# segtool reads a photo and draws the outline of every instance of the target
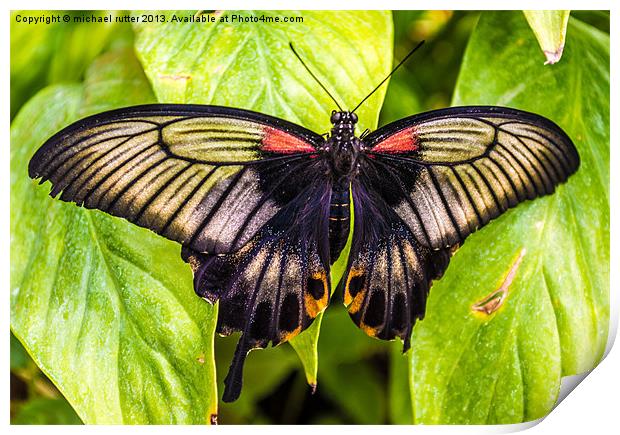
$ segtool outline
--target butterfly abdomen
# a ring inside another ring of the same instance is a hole
[[[340,253],[346,244],[348,238],[350,227],[350,210],[349,181],[342,180],[333,185],[330,205],[329,228],[330,254],[330,261],[333,262],[337,259]]]

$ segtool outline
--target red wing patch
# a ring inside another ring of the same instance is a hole
[[[311,144],[282,130],[267,126],[264,129],[264,136],[261,143],[262,143],[261,150],[263,151],[283,154],[306,153],[313,153],[317,151]]]
[[[405,153],[418,150],[419,146],[417,135],[415,131],[415,127],[411,127],[402,130],[388,137],[372,148],[371,152],[382,153]]]

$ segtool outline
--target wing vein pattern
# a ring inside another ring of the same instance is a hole
[[[49,139],[31,160],[29,170],[31,177],[52,182],[51,195],[90,208],[95,208],[126,219],[203,253],[223,254],[237,251],[254,236],[262,226],[298,194],[302,188],[281,187],[290,173],[308,171],[316,154],[316,148],[323,140],[319,135],[285,121],[248,111],[213,106],[153,105],[123,109],[96,115],[73,124]]]

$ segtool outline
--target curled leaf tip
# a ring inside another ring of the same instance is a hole
[[[564,45],[562,44],[559,48],[559,49],[555,51],[551,51],[545,50],[544,53],[547,60],[544,63],[544,65],[553,64],[557,63],[561,58],[563,53]]]
[[[216,414],[211,414],[210,417],[210,424],[213,425],[217,425],[218,423],[218,415]]]
[[[317,388],[317,384],[315,383],[311,383],[310,385],[309,383],[311,395],[314,395],[316,392]]]
[[[561,59],[566,38],[567,27],[570,11],[566,10],[527,10],[523,12],[529,25],[535,36],[541,49],[546,57],[545,65],[557,63]]]
[[[499,288],[472,305],[471,309],[475,312],[481,312],[487,315],[489,315],[497,311],[503,304],[509,291],[509,287],[513,281],[519,267],[526,252],[526,248],[522,248],[518,256],[511,266],[504,280]]]

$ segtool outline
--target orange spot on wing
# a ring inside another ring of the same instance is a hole
[[[353,299],[351,304],[348,307],[348,309],[349,313],[354,314],[358,312],[361,309],[362,303],[365,297],[366,293],[366,289],[362,288],[359,292]]]
[[[403,130],[389,137],[372,148],[371,152],[392,153],[403,153],[415,151],[419,148],[419,144],[417,140],[417,137],[414,126]]]
[[[346,282],[344,296],[344,303],[346,306],[350,305],[353,300],[353,298],[350,293],[349,289],[351,281],[354,278],[363,275],[364,271],[363,269],[357,268],[352,267],[347,277]]]
[[[321,280],[323,284],[324,288],[324,292],[322,297],[318,300],[313,298],[311,294],[307,291],[304,295],[305,309],[309,317],[314,318],[327,307],[330,292],[327,280],[326,274],[323,270],[322,272],[317,272],[312,274],[312,278],[317,280]]]
[[[263,151],[283,154],[304,153],[312,153],[316,152],[315,148],[307,142],[297,137],[278,129],[266,126],[264,129],[264,136],[262,140],[261,150]]]

